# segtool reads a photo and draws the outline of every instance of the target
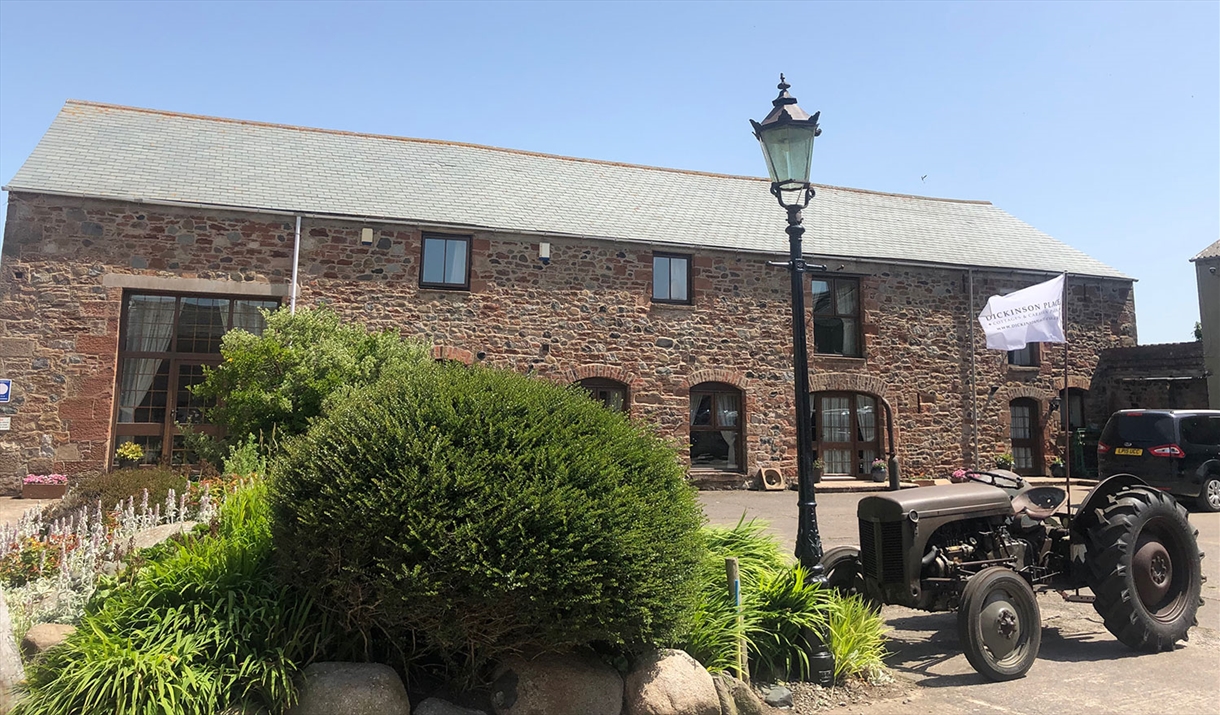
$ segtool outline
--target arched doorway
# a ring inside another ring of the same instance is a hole
[[[589,393],[591,398],[603,404],[607,409],[617,412],[626,412],[628,408],[628,386],[618,381],[607,378],[596,377],[579,380],[577,384]]]
[[[744,417],[743,410],[744,396],[739,389],[726,383],[706,382],[693,386],[690,391],[689,421],[690,437],[690,457],[692,469],[703,469],[730,472],[743,472],[746,465],[743,434]]]

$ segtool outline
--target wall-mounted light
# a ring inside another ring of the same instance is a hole
[[[372,245],[373,241],[373,229],[369,227],[361,228],[361,245]]]
[[[540,242],[539,247],[539,260],[544,266],[550,263],[550,242]]]

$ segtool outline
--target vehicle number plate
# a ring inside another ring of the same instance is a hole
[[[1115,455],[1132,456],[1141,456],[1144,451],[1140,448],[1134,448],[1120,447],[1115,449]]]

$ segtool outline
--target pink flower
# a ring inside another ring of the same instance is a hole
[[[66,475],[59,474],[41,475],[29,474],[23,480],[23,484],[57,485],[67,484],[68,479]]]
[[[966,470],[959,468],[953,472],[950,478],[951,482],[963,482],[967,481]]]

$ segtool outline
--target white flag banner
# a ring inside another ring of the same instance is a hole
[[[978,319],[986,336],[987,348],[1001,350],[1019,350],[1031,342],[1043,342],[1060,343],[1066,342],[1062,318],[1062,301],[1065,276],[1061,275],[1048,281],[1001,296],[991,296]]]

